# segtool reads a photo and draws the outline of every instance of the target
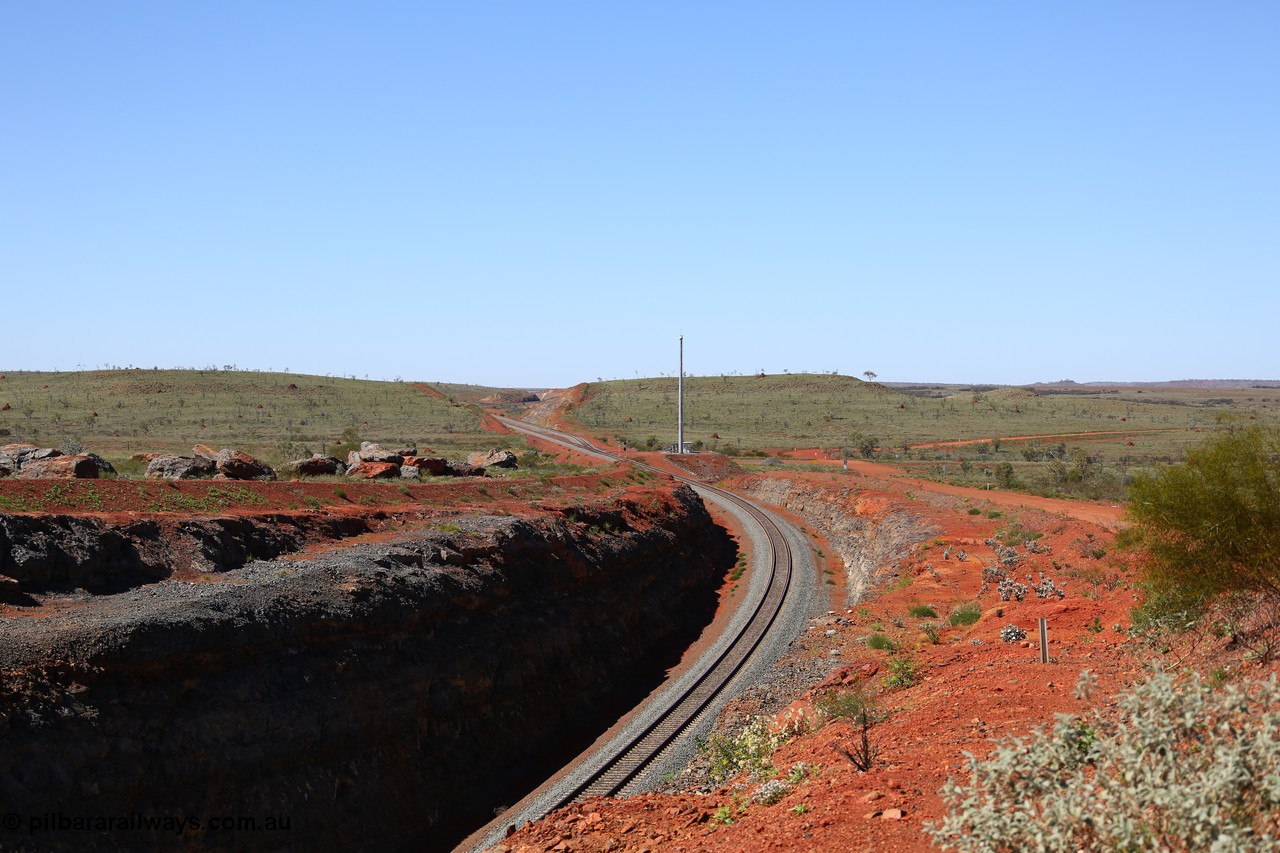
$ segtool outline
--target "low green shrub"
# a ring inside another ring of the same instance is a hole
[[[779,775],[771,760],[777,748],[805,730],[806,722],[803,717],[789,718],[780,725],[769,717],[759,716],[736,734],[713,734],[698,746],[700,751],[709,757],[709,776],[717,783],[722,783],[745,771],[754,779],[766,779]]]
[[[1274,676],[1265,681],[1220,684],[1216,689],[1196,675],[1180,680],[1159,670],[1118,698],[1114,718],[1093,711],[1085,720],[1061,714],[1050,732],[1037,728],[1028,738],[1007,738],[988,758],[968,757],[969,784],[948,780],[941,789],[950,813],[926,829],[941,846],[964,851],[1275,850],[1280,843],[1276,830],[1280,807],[1280,684]],[[1076,695],[1088,695],[1089,674],[1084,672]]]
[[[911,608],[909,612],[912,617],[921,618],[937,618],[936,610],[931,605],[921,604]]]
[[[814,707],[825,717],[832,720],[856,720],[865,710],[872,719],[878,718],[877,704],[875,695],[860,688],[856,687],[847,689],[835,689],[827,690],[817,695],[814,700]]]
[[[878,633],[870,636],[866,641],[867,647],[874,650],[893,651],[897,648],[895,643],[887,636],[883,634]]]
[[[953,627],[974,625],[981,617],[981,608],[976,604],[969,603],[955,609],[948,618],[949,624]]]
[[[890,658],[887,665],[887,673],[883,680],[886,689],[904,689],[915,684],[918,677],[918,668],[915,662],[907,655],[897,655]]]

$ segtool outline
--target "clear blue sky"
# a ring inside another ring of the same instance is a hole
[[[676,337],[684,333],[689,373],[875,370],[883,381],[1025,382],[1062,379],[1280,378],[1280,2],[642,2],[329,3],[310,2],[4,3],[0,10],[0,369],[214,365],[525,386],[675,372]]]

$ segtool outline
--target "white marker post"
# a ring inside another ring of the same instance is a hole
[[[1047,645],[1047,619],[1044,617],[1039,617],[1039,627],[1041,658],[1042,664],[1049,664],[1049,655]]]

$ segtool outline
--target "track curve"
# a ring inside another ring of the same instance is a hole
[[[604,451],[583,438],[505,418],[498,418],[506,426],[605,460],[623,462],[682,481],[719,503],[733,505],[753,519],[764,532],[768,548],[768,579],[763,595],[749,605],[751,612],[719,654],[703,665],[695,679],[675,696],[665,699],[663,707],[655,708],[652,721],[621,743],[610,744],[610,755],[603,756],[604,762],[556,799],[547,812],[588,796],[611,796],[622,792],[707,712],[758,650],[784,608],[793,585],[793,557],[791,545],[772,515],[751,501],[729,491]]]

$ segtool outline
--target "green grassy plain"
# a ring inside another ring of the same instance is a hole
[[[482,428],[480,412],[407,383],[244,371],[126,369],[70,372],[7,372],[0,382],[0,406],[9,405],[0,415],[0,443],[25,442],[64,449],[73,442],[118,464],[139,451],[189,454],[194,444],[237,448],[276,464],[323,450],[332,451],[339,441],[368,440],[396,446],[411,445],[452,457],[496,446],[523,448],[520,436],[499,436]]]
[[[1280,422],[1280,388],[1083,387],[1000,387],[917,386],[894,388],[841,375],[798,374],[794,375],[685,377],[685,438],[697,447],[736,454],[818,447],[859,457],[861,444],[875,445],[871,456],[904,465],[914,475],[966,485],[1022,489],[1046,494],[1120,498],[1132,470],[1179,459],[1186,448],[1230,418]],[[676,379],[658,378],[589,383],[584,398],[567,413],[590,434],[644,447],[652,436],[662,446],[675,440]],[[977,439],[978,443],[947,447],[930,444]],[[1052,438],[1011,438],[1024,436],[1063,436]],[[1070,436],[1073,432],[1105,435]]]

